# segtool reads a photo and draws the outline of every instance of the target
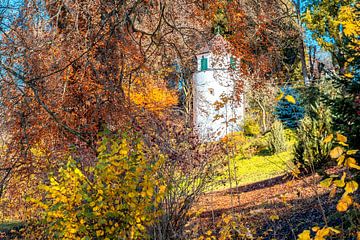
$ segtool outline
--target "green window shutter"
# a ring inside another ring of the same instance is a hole
[[[201,71],[207,70],[208,68],[208,61],[206,57],[205,59],[204,55],[201,59]]]
[[[230,68],[234,70],[236,69],[236,62],[235,58],[231,56],[230,59]]]

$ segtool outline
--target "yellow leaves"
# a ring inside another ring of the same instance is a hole
[[[316,233],[314,240],[325,240],[325,237],[329,236],[331,233],[331,232],[335,234],[337,234],[341,233],[340,231],[334,228],[330,227],[325,227],[321,229],[317,229],[319,230],[315,231]]]
[[[338,158],[339,157],[343,154],[344,151],[342,150],[344,149],[338,146],[336,147],[330,151],[330,157],[334,159]]]
[[[342,6],[340,7],[339,16],[339,20],[343,27],[343,31],[346,36],[349,37],[355,37],[360,35],[360,29],[359,31],[360,22],[353,6]]]
[[[326,236],[328,236],[330,233],[330,229],[328,228],[323,228],[319,230],[316,233],[314,240],[324,240]]]
[[[356,160],[354,158],[350,157],[346,159],[345,164],[347,167],[352,168],[359,170],[360,170],[360,166],[358,166]]]
[[[152,197],[153,196],[153,192],[154,192],[152,187],[149,187],[146,191],[147,196]]]
[[[275,221],[280,219],[278,215],[274,214],[276,215],[272,215],[268,218],[270,218],[270,220]]]
[[[334,185],[337,187],[344,187],[345,185],[345,183],[346,173],[344,172],[340,180],[337,180],[333,181]]]
[[[351,73],[346,73],[345,72],[344,77],[348,78],[352,78],[355,76]]]
[[[341,232],[341,231],[331,227],[328,227],[328,229],[336,234],[340,234]]]
[[[345,143],[347,142],[347,137],[339,133],[336,133],[336,137],[337,141]]]
[[[83,176],[83,173],[79,170],[81,169],[75,168],[74,171],[74,173],[80,176]]]
[[[159,194],[164,194],[166,190],[166,186],[164,185],[163,185],[159,187]]]
[[[312,17],[311,13],[309,9],[307,9],[305,15],[306,16],[302,19],[307,23],[311,23],[312,21]]]
[[[71,227],[68,228],[69,233],[74,234],[78,231],[76,230],[78,229]]]
[[[346,156],[342,155],[338,158],[337,159],[336,161],[339,163],[336,165],[341,166],[342,165],[345,159],[345,157]]]
[[[71,158],[67,166],[59,170],[56,178],[50,177],[50,184],[43,187],[49,201],[44,202],[40,201],[46,211],[45,219],[48,224],[49,232],[60,232],[69,239],[74,239],[79,226],[83,226],[88,236],[96,236],[103,239],[114,239],[120,237],[125,238],[130,231],[135,239],[141,239],[146,238],[146,227],[153,222],[160,212],[157,207],[165,195],[166,187],[163,180],[158,176],[157,171],[165,160],[167,156],[151,156],[150,160],[147,153],[146,157],[143,151],[147,151],[141,141],[129,139],[118,141],[119,140],[104,139],[99,148],[101,151],[98,156],[98,164],[92,168],[92,178],[88,179],[82,171],[76,167],[76,163]],[[159,163],[153,160],[159,158]]]
[[[231,220],[232,222],[232,216],[230,215],[224,215],[223,214],[222,219],[225,224],[229,224],[230,222]]]
[[[347,210],[351,205],[353,202],[352,198],[349,195],[345,194],[344,194],[342,198],[339,201],[336,207],[336,208],[339,212],[343,212],[347,211]]]
[[[99,237],[103,236],[104,235],[104,231],[102,230],[97,230],[96,232],[96,236]]]
[[[351,181],[347,183],[345,187],[345,192],[347,193],[351,193],[355,192],[358,188],[358,183],[355,181]]]
[[[325,179],[320,182],[320,186],[324,187],[325,188],[329,188],[331,186],[332,182],[333,179],[331,178],[327,178]]]
[[[298,236],[298,240],[311,240],[310,232],[309,230],[305,230],[300,234]]]
[[[326,143],[324,144],[331,142],[333,138],[333,134],[331,134],[326,137],[325,138],[323,141],[323,143]]]
[[[312,228],[312,231],[316,233],[314,240],[325,240],[327,236],[329,236],[332,232],[333,234],[337,234],[341,233],[340,231],[334,228],[330,227],[325,227],[321,228],[317,226],[316,226]],[[298,236],[298,240],[311,240],[311,234],[309,230],[305,230],[300,234]]]
[[[286,95],[285,98],[289,103],[295,104],[296,102],[295,98],[294,97],[290,95]]]
[[[349,150],[345,153],[348,155],[354,155],[359,151],[357,150]]]
[[[134,192],[129,192],[128,195],[129,198],[133,198],[137,196],[138,195]]]
[[[95,208],[94,206],[92,210],[95,212],[98,212],[100,208],[98,207],[100,206],[95,206]]]
[[[286,100],[290,103],[295,104],[296,102],[295,98],[294,97],[290,95],[286,95],[284,98],[284,94],[285,95],[283,91],[280,90],[280,94],[274,99],[277,101],[282,100],[280,99],[285,98],[285,100]]]
[[[212,235],[212,231],[210,230],[209,229],[206,233],[207,236],[211,236]]]
[[[280,91],[280,94],[275,98],[277,101],[281,100],[284,96],[284,92],[282,91]]]

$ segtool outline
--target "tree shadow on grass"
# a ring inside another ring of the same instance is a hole
[[[291,175],[287,174],[283,174],[283,175],[276,177],[268,179],[250,184],[229,189],[228,189],[224,191],[226,194],[233,193],[241,193],[253,191],[271,187],[275,185],[285,183],[291,179]]]

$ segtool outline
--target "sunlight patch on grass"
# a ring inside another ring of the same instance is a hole
[[[282,153],[268,156],[256,155],[252,157],[248,158],[244,158],[240,156],[236,156],[234,159],[230,160],[230,167],[232,182],[232,187],[239,186],[261,181],[282,175],[289,171],[290,171],[292,165],[291,161],[293,157],[292,151],[288,151]],[[213,190],[220,190],[225,189],[230,187],[230,184],[228,170],[228,165],[223,169],[224,171],[218,179],[219,184],[216,184]]]

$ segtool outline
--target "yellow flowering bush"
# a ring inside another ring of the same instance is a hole
[[[147,238],[147,229],[155,220],[160,213],[158,205],[162,200],[165,193],[166,187],[157,173],[165,158],[160,154],[150,159],[146,156],[146,151],[142,142],[138,140],[128,140],[124,138],[120,140],[104,137],[98,149],[98,161],[95,167],[88,169],[88,175],[78,168],[75,161],[70,158],[66,166],[60,169],[57,176],[50,176],[48,184],[41,186],[46,194],[45,199],[32,199],[43,211],[43,218],[46,231],[41,233],[43,239],[45,233],[49,239],[141,239]]]

